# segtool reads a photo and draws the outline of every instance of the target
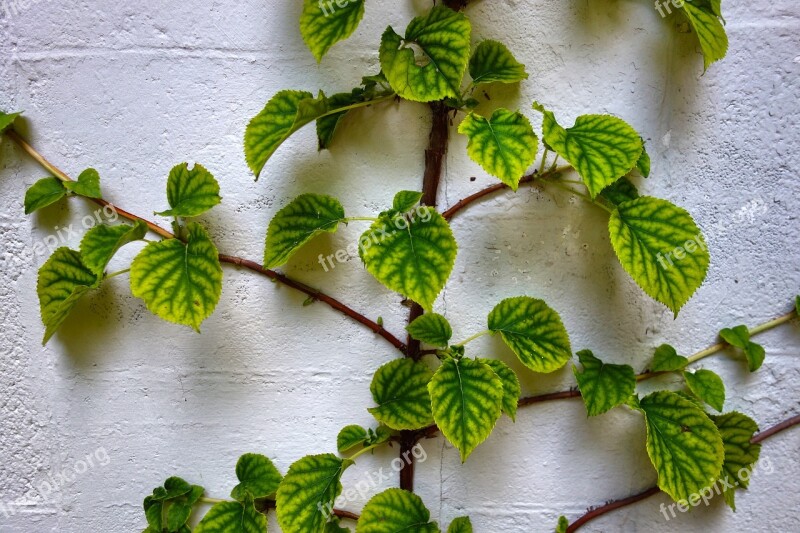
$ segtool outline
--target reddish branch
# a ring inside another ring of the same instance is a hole
[[[570,524],[566,531],[572,533],[589,522],[603,515],[618,509],[638,502],[661,492],[657,486],[653,486],[644,491],[622,499],[612,501],[604,505],[590,510],[578,519]],[[755,435],[751,440],[752,443],[759,443],[768,438],[799,424],[800,424],[800,415],[796,415],[766,430]]]
[[[490,186],[464,198],[442,213],[442,216],[447,220],[451,219],[460,211],[469,205],[484,197],[503,190],[511,190],[509,186],[503,183],[497,183],[497,184]],[[531,182],[534,181],[535,173],[523,177],[520,181],[520,184]]]

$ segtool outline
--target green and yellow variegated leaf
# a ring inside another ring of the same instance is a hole
[[[347,110],[342,112],[334,113],[319,117],[316,121],[316,129],[318,140],[318,149],[321,151],[329,148],[333,140],[336,131],[342,119],[347,114]],[[351,93],[336,93],[327,98],[328,105],[330,109],[343,108],[364,100],[362,95]]]
[[[431,345],[439,347],[446,347],[448,344],[453,334],[451,326],[445,317],[436,313],[427,313],[417,318],[406,327],[406,329],[412,338]]]
[[[143,506],[149,527],[146,531],[154,533],[160,533],[164,531],[183,533],[189,530],[186,524],[191,514],[193,506],[204,493],[203,487],[190,484],[178,477],[170,477],[165,481],[164,486],[153,489],[153,494],[146,497]]]
[[[465,516],[466,517],[459,517],[453,520],[450,524],[448,528],[447,533],[473,533],[473,529],[470,518]]]
[[[255,509],[251,498],[243,503],[237,502],[223,502],[215,504],[207,513],[194,530],[194,533],[267,533],[267,518]]]
[[[722,380],[715,372],[705,369],[700,369],[693,373],[686,371],[683,374],[686,382],[689,388],[695,396],[721,413],[725,399],[725,388]]]
[[[379,406],[367,410],[379,421],[392,429],[401,430],[410,430],[419,429],[430,425],[433,421],[430,396],[428,388],[433,372],[423,363],[404,358],[395,360],[381,366],[374,375],[370,388],[374,400]]]
[[[25,214],[29,214],[52,204],[58,201],[66,195],[67,191],[61,181],[54,177],[47,177],[39,180],[30,187],[26,192],[24,200],[24,210]]]
[[[681,370],[689,363],[688,358],[677,354],[675,348],[667,344],[662,344],[656,349],[650,369],[653,372],[665,372]]]
[[[390,488],[372,497],[365,506],[357,523],[356,533],[399,533],[403,532],[424,533],[439,533],[438,525],[430,520],[430,513],[419,496],[410,492],[396,488]]]
[[[339,453],[343,453],[357,446],[364,444],[368,439],[367,430],[358,425],[349,425],[341,429],[337,436],[337,449]]]
[[[577,354],[583,370],[579,371],[577,366],[573,365],[573,372],[575,376],[589,416],[594,416],[602,414],[626,402],[634,392],[636,383],[636,377],[633,368],[628,365],[606,364],[596,357],[588,350],[581,350]]]
[[[198,216],[221,202],[219,184],[212,174],[201,165],[195,164],[190,170],[187,163],[181,163],[173,168],[170,172],[167,184],[167,197],[171,209],[156,214],[167,216],[190,217]]]
[[[445,285],[454,265],[457,249],[456,241],[446,220],[431,207],[420,207],[414,211],[412,216],[383,214],[360,238],[359,254],[368,271],[386,287],[418,303],[427,310],[431,309],[435,300]]]
[[[725,57],[728,49],[728,38],[721,17],[720,4],[719,0],[686,0],[683,4],[682,8],[698,37],[704,58],[704,69],[708,68],[711,64]]]
[[[332,3],[318,0],[304,0],[302,13],[300,19],[300,29],[302,37],[318,62],[320,62],[322,58],[334,44],[349,37],[356,29],[364,14],[364,0],[348,0],[344,2],[338,1]]]
[[[9,113],[8,114],[0,111],[0,135],[15,122],[14,121],[21,115],[21,112]]]
[[[45,329],[42,343],[46,344],[61,325],[79,299],[90,290],[97,287],[100,282],[100,277],[84,264],[80,252],[63,247],[56,250],[48,260],[39,268],[37,287],[41,316]]]
[[[473,450],[489,436],[501,413],[503,401],[503,382],[488,365],[475,360],[463,358],[459,360],[448,358],[441,365],[428,385],[430,393],[434,419],[444,436],[459,450],[462,462],[466,460]]]
[[[520,296],[506,299],[500,302],[488,316],[488,329],[501,334],[503,340],[514,352],[525,366],[536,372],[549,373],[563,367],[572,356],[572,352],[568,335],[558,314],[543,301],[535,298]]]
[[[318,194],[309,193],[298,196],[276,214],[269,224],[265,245],[264,264],[266,268],[273,268],[286,263],[293,254],[317,235],[324,232],[335,233],[339,224],[344,218],[344,209],[338,200],[330,196]]]
[[[382,70],[392,88],[399,96],[412,101],[427,102],[439,100],[449,97],[456,98],[460,96],[460,85],[470,57],[470,38],[471,26],[469,20],[462,14],[443,6],[436,6],[426,15],[414,18],[407,28],[405,38],[401,37],[390,26],[383,34],[379,53]],[[415,51],[413,45],[420,49],[422,57],[415,57]]]
[[[130,281],[132,294],[143,300],[150,311],[166,321],[189,326],[199,332],[200,325],[214,310],[220,298],[222,286],[222,273],[217,250],[204,228],[197,223],[191,222],[186,225],[187,242],[171,239],[148,244],[135,258],[131,267]]]
[[[144,238],[148,230],[146,223],[138,220],[133,226],[122,224],[114,226],[103,224],[98,225],[89,230],[82,239],[80,245],[80,253],[84,264],[98,276],[102,275],[109,262],[119,249],[125,245]]]
[[[491,40],[485,40],[478,44],[470,59],[469,66],[469,72],[474,84],[491,83],[495,82],[506,83],[515,83],[527,79],[528,75],[523,64],[519,63],[505,45],[499,42]]]
[[[322,533],[332,512],[333,502],[342,491],[341,476],[343,472],[353,461],[342,459],[332,454],[323,454],[304,457],[292,464],[278,489],[276,498],[278,523],[284,533]]]
[[[645,196],[619,204],[609,219],[609,229],[612,245],[624,269],[648,295],[670,308],[676,315],[705,279],[710,260],[702,233],[690,215],[684,210],[665,200]]]
[[[750,333],[748,329],[745,325],[740,325],[733,328],[725,328],[719,332],[722,339],[731,345],[742,350],[746,358],[750,372],[754,372],[760,368],[763,363],[766,354],[763,346],[750,341]]]
[[[651,168],[651,160],[644,143],[644,139],[642,139],[642,143],[643,147],[642,154],[637,162],[636,167],[640,174],[645,178],[649,177],[650,172]]]
[[[607,200],[612,204],[616,206],[627,201],[633,200],[639,197],[638,191],[634,184],[627,178],[623,177],[604,189],[601,193],[601,197]]]
[[[514,190],[518,188],[519,182],[527,168],[534,162],[538,148],[538,140],[527,118],[518,112],[513,112],[502,108],[496,110],[489,119],[470,112],[459,125],[459,132],[469,137],[467,148],[468,156],[490,174],[498,178]]]
[[[724,453],[723,441],[715,425],[697,405],[675,393],[668,391],[657,391],[641,399],[640,406],[645,415],[647,430],[647,448],[648,454],[658,474],[658,486],[675,500],[687,500],[691,494],[697,494],[706,487],[710,486],[718,479],[723,465]]]
[[[282,479],[281,475],[270,459],[260,454],[248,453],[243,455],[237,460],[236,473],[239,483],[231,492],[231,497],[241,502],[245,502],[248,498],[253,499],[269,497],[275,494]]]
[[[404,213],[409,211],[415,207],[420,201],[423,196],[421,192],[413,191],[399,191],[395,196],[393,200],[393,205],[392,209],[397,213]]]
[[[723,496],[727,504],[735,511],[735,502],[734,493],[737,488],[747,489],[750,477],[759,458],[761,445],[756,443],[752,443],[752,438],[758,430],[758,425],[749,417],[736,411],[717,416],[711,416],[721,435],[725,452],[725,456],[722,471],[720,478],[725,481],[719,483],[723,488]],[[747,475],[739,475],[746,471]]]
[[[608,115],[582,115],[577,118],[573,127],[565,129],[558,124],[553,113],[544,109],[540,104],[534,103],[533,108],[543,113],[544,117],[542,128],[544,142],[574,167],[582,179],[593,199],[604,189],[629,172],[637,165],[643,150],[643,143],[639,134],[629,125],[621,119]]]
[[[65,188],[74,194],[90,198],[101,198],[100,179],[99,173],[94,168],[90,168],[83,171],[78,177],[77,181],[66,181],[62,183]]]
[[[555,533],[567,533],[569,526],[569,521],[564,515],[560,516],[556,526]]]
[[[477,361],[490,367],[501,380],[503,387],[502,412],[515,421],[518,404],[521,393],[521,386],[518,378],[516,374],[510,367],[500,360],[492,359],[478,358]]]

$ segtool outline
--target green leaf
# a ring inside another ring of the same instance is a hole
[[[501,413],[503,398],[503,384],[501,380],[489,366],[478,361],[464,358],[459,360],[448,358],[442,364],[434,375],[428,386],[430,393],[434,419],[443,434],[460,452],[463,464],[474,449],[488,437]]]
[[[132,242],[140,240],[144,238],[148,230],[147,224],[139,220],[132,226],[125,224],[113,226],[102,224],[91,228],[82,239],[80,245],[80,253],[84,264],[98,276],[102,276],[106,267],[111,259],[121,247]]]
[[[351,533],[351,529],[341,526],[338,518],[334,517],[331,522],[328,522],[325,526],[324,533]]]
[[[629,125],[621,119],[608,115],[580,115],[572,128],[565,129],[557,123],[553,113],[544,109],[540,104],[534,103],[533,107],[544,114],[542,130],[545,143],[573,166],[581,177],[593,199],[604,189],[629,172],[637,165],[643,150],[643,143],[639,134]]]
[[[364,15],[364,0],[339,0],[332,3],[322,0],[304,0],[303,9],[300,19],[300,29],[302,37],[318,62],[320,62],[322,58],[334,44],[349,37],[355,31]]]
[[[706,71],[711,64],[725,57],[728,49],[728,39],[721,19],[720,2],[711,2],[707,0],[685,0],[682,8],[698,37],[704,58],[704,67]]]
[[[503,299],[488,315],[488,329],[494,332],[500,332],[502,339],[517,356],[524,365],[536,372],[549,373],[563,367],[572,356],[572,352],[568,335],[558,314],[542,300],[524,296]]]
[[[272,496],[277,490],[282,479],[281,475],[270,459],[260,454],[248,453],[241,456],[237,461],[236,472],[237,477],[240,482],[231,492],[231,497],[238,501],[243,502],[250,498],[254,499]]]
[[[734,491],[738,488],[746,489],[749,483],[749,479],[759,458],[761,445],[752,442],[752,438],[758,430],[758,426],[750,417],[738,412],[730,412],[725,414],[711,417],[720,432],[724,444],[725,456],[721,476],[725,483],[719,482],[723,487],[723,496],[727,504],[735,511]],[[743,476],[739,475],[742,471],[747,471],[749,475]]]
[[[733,346],[742,349],[748,362],[748,368],[750,372],[754,372],[760,368],[763,363],[766,354],[764,348],[760,345],[750,341],[750,334],[748,328],[744,325],[740,325],[733,328],[726,328],[720,331],[720,336],[728,343]]]
[[[279,146],[292,134],[303,126],[329,112],[326,98],[321,93],[316,100],[310,92],[286,90],[279,92],[268,102],[263,110],[251,120],[246,129],[244,143],[246,159],[250,168],[255,174],[257,180],[267,161]]]
[[[48,260],[39,268],[37,287],[41,316],[45,329],[42,344],[46,344],[61,325],[79,299],[90,290],[97,287],[100,282],[98,275],[85,265],[79,252],[63,247],[56,250]]]
[[[269,224],[266,240],[264,262],[266,268],[272,268],[285,264],[294,253],[316,236],[324,232],[333,233],[337,231],[339,223],[343,221],[345,216],[344,209],[338,200],[330,196],[318,194],[309,193],[298,196],[276,214]]]
[[[513,55],[505,45],[499,42],[491,40],[485,40],[478,44],[473,53],[469,63],[469,73],[475,85],[494,82],[507,83],[515,83],[529,78],[525,70],[525,66],[517,61]]]
[[[420,207],[410,216],[383,214],[360,238],[359,254],[367,269],[376,279],[388,288],[418,303],[426,310],[430,310],[436,298],[444,287],[453,268],[457,251],[457,244],[447,221],[431,207]]]
[[[644,196],[620,204],[610,217],[609,229],[612,245],[624,269],[648,295],[667,306],[677,316],[678,312],[704,281],[710,260],[703,236],[700,230],[687,212],[665,200]]]
[[[449,97],[459,98],[462,79],[470,57],[470,38],[471,26],[469,20],[462,14],[443,6],[436,6],[428,14],[414,18],[407,28],[405,38],[401,37],[390,26],[383,34],[379,53],[382,70],[394,91],[403,98],[414,101],[427,102],[439,100]],[[415,57],[415,47],[420,50],[421,57]]]
[[[521,387],[517,375],[510,367],[500,360],[492,359],[478,358],[477,361],[490,367],[496,375],[500,378],[503,388],[503,395],[501,407],[503,412],[515,422],[515,419],[519,400],[521,393]]]
[[[131,267],[130,282],[132,294],[143,300],[150,311],[166,321],[189,326],[199,332],[200,325],[214,310],[220,298],[222,287],[222,273],[217,250],[204,228],[196,223],[190,222],[186,225],[187,233],[187,244],[175,238],[148,244],[135,258]]]
[[[459,126],[459,133],[469,136],[467,148],[468,154],[472,160],[479,164],[490,174],[498,178],[514,190],[518,188],[519,182],[525,171],[534,161],[538,150],[538,140],[527,118],[520,113],[501,108],[494,111],[491,118],[487,119],[474,113],[469,113]]]
[[[576,353],[583,368],[580,372],[577,366],[573,364],[573,372],[575,376],[589,416],[594,416],[602,414],[617,406],[624,404],[634,392],[636,383],[636,378],[633,368],[628,365],[607,364],[595,357],[591,351],[583,350]]]
[[[365,506],[357,523],[356,533],[399,533],[403,532],[424,533],[439,533],[438,525],[434,522],[430,522],[430,513],[419,496],[410,492],[396,488],[390,488],[372,497]]]
[[[635,185],[627,178],[623,177],[607,187],[602,191],[600,196],[616,206],[627,201],[633,200],[639,197],[638,191]]]
[[[665,372],[681,370],[690,362],[686,357],[678,355],[675,348],[667,344],[662,344],[656,349],[650,369],[653,372]]]
[[[413,191],[400,191],[395,196],[393,200],[393,210],[397,213],[406,213],[415,207],[420,201],[423,196],[421,192]]]
[[[651,168],[651,160],[649,155],[646,150],[645,144],[642,138],[642,144],[643,148],[642,153],[637,162],[636,167],[640,174],[645,178],[649,177],[650,172]]]
[[[148,531],[159,533],[163,531],[183,533],[187,530],[186,523],[190,517],[193,506],[200,498],[204,491],[203,486],[193,485],[178,477],[170,477],[165,481],[164,486],[155,488],[152,494],[146,497],[143,505],[149,526]]]
[[[368,438],[367,430],[358,425],[349,425],[341,429],[337,437],[337,449],[340,453],[344,453],[349,450],[366,442]]]
[[[446,347],[448,344],[453,334],[451,326],[445,317],[436,313],[427,313],[417,318],[406,327],[406,329],[412,338],[431,345],[439,347]]]
[[[86,197],[98,199],[102,197],[100,186],[100,177],[98,171],[92,168],[90,168],[83,171],[78,177],[77,181],[67,181],[62,183],[63,187],[75,194]]]
[[[250,498],[245,502],[223,502],[215,504],[207,513],[194,530],[194,533],[267,533],[267,518],[256,510]]]
[[[367,409],[378,421],[393,429],[400,430],[411,430],[420,429],[429,425],[433,422],[430,395],[428,391],[428,385],[434,373],[423,363],[404,358],[394,360],[381,366],[374,375],[370,388],[374,400],[379,406]]]
[[[682,373],[690,390],[700,399],[718,411],[722,412],[725,399],[725,388],[722,380],[715,372],[705,369],[701,369],[693,373],[686,371]]]
[[[563,515],[559,517],[559,518],[556,529],[555,528],[555,533],[566,533],[569,526],[569,522],[567,518]]]
[[[720,475],[724,457],[724,449],[722,439],[715,425],[702,410],[693,403],[670,391],[657,391],[641,399],[640,406],[645,415],[647,430],[647,448],[648,454],[658,473],[658,486],[675,500],[687,500],[690,495],[698,493],[704,488],[713,484]]]
[[[342,490],[340,479],[343,472],[353,461],[339,458],[332,454],[323,454],[304,457],[292,464],[277,491],[277,516],[279,524],[284,533],[321,533],[332,512],[333,502]]]
[[[473,533],[473,529],[470,518],[465,516],[466,517],[459,517],[455,519],[451,522],[449,527],[447,533]]]
[[[347,110],[342,112],[330,114],[320,117],[316,121],[316,128],[318,139],[318,148],[320,151],[329,148],[333,140],[336,130],[342,119],[347,113]],[[334,109],[346,107],[365,100],[365,97],[352,93],[340,93],[334,94],[327,98],[328,105],[330,109]]]
[[[21,114],[21,112],[17,112],[8,114],[0,111],[0,134],[2,133],[12,125],[18,116],[19,117]]]
[[[195,164],[192,169],[188,169],[188,163],[181,163],[173,168],[170,172],[167,184],[167,193],[170,209],[156,214],[164,216],[190,217],[199,216],[221,202],[221,198],[219,195],[220,189],[217,181],[210,172],[201,165]]]
[[[29,214],[56,202],[65,196],[67,192],[61,181],[54,177],[48,177],[40,180],[35,183],[26,191],[24,203],[25,214]]]

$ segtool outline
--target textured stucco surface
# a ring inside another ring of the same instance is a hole
[[[504,40],[532,74],[520,88],[494,89],[492,102],[526,110],[533,99],[545,102],[567,123],[583,112],[609,112],[623,117],[645,135],[653,160],[653,176],[640,189],[687,207],[707,234],[713,262],[706,282],[678,318],[645,296],[623,272],[609,246],[603,214],[564,197],[530,191],[493,196],[452,223],[461,247],[451,282],[435,306],[453,321],[458,338],[483,329],[487,311],[503,297],[526,294],[543,298],[561,313],[576,349],[591,348],[602,358],[643,368],[654,346],[668,341],[687,354],[709,345],[720,327],[761,322],[788,310],[790,298],[800,291],[800,180],[800,8],[795,0],[724,2],[731,47],[728,57],[704,75],[695,36],[676,32],[674,19],[662,20],[649,1],[546,1],[485,0],[470,7],[475,37]],[[78,201],[29,217],[22,216],[22,192],[45,173],[8,141],[0,142],[0,501],[7,504],[102,447],[110,460],[59,486],[52,497],[0,518],[0,532],[126,532],[144,529],[141,499],[173,473],[205,486],[210,496],[225,497],[234,484],[233,467],[238,454],[251,450],[271,456],[282,471],[303,454],[334,451],[337,430],[348,423],[370,424],[368,384],[374,368],[396,356],[386,343],[321,304],[303,307],[304,296],[246,272],[226,268],[222,301],[200,335],[154,318],[129,294],[126,277],[116,278],[81,304],[62,332],[43,349],[35,290],[37,268],[46,258],[18,259],[37,242],[94,209]],[[240,150],[244,125],[279,88],[346,90],[377,69],[377,43],[387,22],[400,28],[430,2],[369,1],[365,21],[352,39],[336,46],[318,67],[295,30],[301,3],[273,0],[243,1],[39,2],[1,17],[0,109],[26,111],[24,127],[35,147],[73,176],[90,165],[100,170],[106,197],[131,210],[145,214],[165,207],[165,180],[170,167],[185,160],[201,162],[220,179],[224,203],[203,218],[222,251],[259,259],[267,223],[278,208],[303,191],[325,192],[342,198],[349,213],[366,215],[386,208],[395,190],[419,188],[429,115],[423,105],[386,106],[348,118],[331,152],[316,154],[312,128],[304,130],[280,149],[257,184],[253,182]],[[428,459],[417,468],[417,489],[441,524],[468,512],[478,532],[550,532],[561,512],[576,518],[586,507],[641,490],[656,481],[644,449],[642,420],[622,410],[589,421],[579,400],[526,408],[515,425],[505,418],[465,465],[441,437],[423,442]],[[659,495],[594,522],[592,531],[795,531],[800,517],[800,434],[795,430],[768,441],[762,451],[776,471],[756,477],[734,516],[718,501],[666,523],[658,509],[668,498]],[[725,377],[730,395],[725,408],[747,412],[766,427],[800,410],[800,330],[794,324],[758,337],[769,353],[764,368],[752,376],[730,356],[702,362]],[[383,320],[390,330],[401,333],[407,311],[354,260],[325,274],[315,260],[355,239],[359,226],[320,241],[291,261],[285,271]],[[443,207],[493,181],[465,157],[465,139],[454,135],[440,198]],[[508,361],[519,371],[526,393],[559,390],[573,382],[569,368],[546,377],[527,373],[495,339],[482,338],[473,348]],[[345,486],[392,461],[388,450],[365,460],[345,475]],[[749,205],[761,206],[752,220],[732,216]],[[357,512],[365,502],[360,498],[347,506]],[[81,232],[65,243],[77,247]]]

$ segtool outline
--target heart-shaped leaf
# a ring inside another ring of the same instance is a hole
[[[507,47],[502,43],[491,40],[483,40],[475,49],[469,63],[469,73],[475,85],[497,82],[509,84],[518,82],[528,78],[528,74],[525,70],[525,66],[517,61]]]
[[[231,497],[241,502],[245,501],[249,498],[255,499],[272,496],[277,490],[282,479],[281,475],[270,459],[260,454],[248,453],[243,455],[238,459],[236,467],[236,474],[240,483],[232,490]]]
[[[39,180],[30,187],[26,192],[24,202],[24,210],[25,214],[29,214],[52,204],[58,201],[66,195],[67,191],[61,181],[54,177],[47,177]]]
[[[219,183],[210,172],[201,165],[196,164],[190,170],[187,163],[183,163],[174,167],[170,172],[167,184],[167,193],[170,209],[156,214],[164,216],[192,217],[200,215],[221,202]]]
[[[62,183],[65,188],[75,194],[90,198],[101,198],[100,179],[99,173],[93,167],[85,170],[78,176],[77,181],[66,181]]]
[[[401,489],[390,488],[372,497],[365,506],[357,523],[356,533],[397,533],[402,532],[425,533],[439,533],[438,525],[434,522],[430,522],[430,513],[418,495]]]
[[[379,407],[370,408],[369,412],[379,421],[393,429],[400,430],[410,430],[419,429],[430,425],[433,421],[430,396],[428,389],[428,384],[433,374],[426,364],[406,358],[393,360],[381,366],[374,375],[370,388],[374,400]]]
[[[451,326],[445,317],[436,313],[427,313],[417,318],[406,327],[406,329],[412,338],[431,345],[439,347],[446,347],[453,334]]]
[[[693,373],[687,371],[683,372],[684,377],[689,388],[697,397],[718,411],[722,412],[725,399],[725,388],[722,380],[715,372],[705,369],[700,369]]]
[[[636,382],[635,372],[631,366],[625,365],[608,364],[595,357],[591,351],[583,350],[576,353],[583,368],[580,372],[577,366],[573,365],[573,372],[575,376],[589,416],[594,416],[602,414],[619,405],[623,404],[634,393]]]
[[[306,456],[292,464],[278,489],[276,498],[278,523],[284,533],[322,533],[329,518],[332,514],[333,502],[342,491],[341,476],[343,472],[353,462],[346,459],[342,459],[332,454]]]
[[[318,62],[320,62],[322,58],[334,44],[349,37],[355,31],[364,15],[364,0],[339,0],[335,2],[329,2],[317,0],[304,0],[302,13],[300,19],[300,29],[302,37]]]
[[[148,229],[147,224],[138,220],[133,226],[123,224],[112,226],[103,224],[95,226],[87,232],[81,241],[80,250],[83,262],[89,268],[98,276],[102,275],[108,263],[120,248],[127,244],[144,238]]]

